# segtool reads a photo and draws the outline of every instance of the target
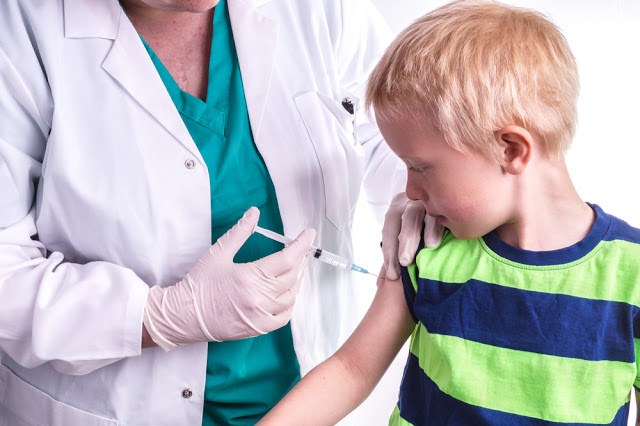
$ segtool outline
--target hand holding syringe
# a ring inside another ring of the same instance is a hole
[[[314,247],[312,246],[309,254],[315,258],[321,261],[342,269],[354,271],[372,275],[377,277],[378,276],[356,265],[348,259],[334,254],[319,248]],[[287,245],[291,244],[294,240],[269,230],[256,226],[254,230],[264,236],[271,239]]]

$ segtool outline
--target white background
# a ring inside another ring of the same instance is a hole
[[[634,226],[640,227],[640,134],[637,127],[640,122],[640,0],[507,0],[503,3],[532,8],[545,14],[562,30],[572,49],[579,67],[581,86],[577,135],[567,156],[567,161],[575,186],[584,200],[598,204],[607,212],[622,218]],[[356,425],[386,425],[390,414],[397,400],[398,387],[407,353],[405,347],[373,394],[352,417]],[[418,17],[446,3],[440,0],[373,0],[396,34]],[[356,216],[355,236],[357,249],[355,263],[373,271],[379,270],[381,259],[379,246],[380,234],[370,232],[377,226],[362,206]],[[362,285],[363,297],[357,302],[364,313],[375,291],[375,279],[362,277],[358,285]]]

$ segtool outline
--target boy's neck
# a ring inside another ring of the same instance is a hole
[[[496,235],[502,240],[512,246],[532,251],[549,251],[568,247],[584,239],[589,232],[595,219],[595,212],[580,197],[574,187],[564,161],[542,161],[533,169],[520,176],[514,188],[514,200],[509,221],[495,230]]]

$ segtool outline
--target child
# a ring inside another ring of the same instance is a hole
[[[580,199],[569,177],[563,156],[575,132],[578,83],[576,64],[564,37],[554,25],[534,11],[483,1],[460,1],[441,7],[413,23],[393,42],[370,78],[367,96],[385,140],[408,167],[407,196],[422,200],[429,214],[448,229],[437,249],[421,249],[414,265],[403,270],[402,283],[387,280],[381,287],[360,326],[337,353],[306,376],[259,424],[334,424],[366,398],[411,333],[410,353],[390,425],[455,424],[627,424],[631,388],[638,385],[635,335],[640,337],[640,231]]]

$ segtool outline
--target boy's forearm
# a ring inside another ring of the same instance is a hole
[[[262,426],[279,426],[308,424],[321,425],[334,425],[341,419],[363,402],[375,387],[376,382],[367,381],[365,377],[352,369],[338,356],[333,356],[315,368],[302,379],[257,425]]]

